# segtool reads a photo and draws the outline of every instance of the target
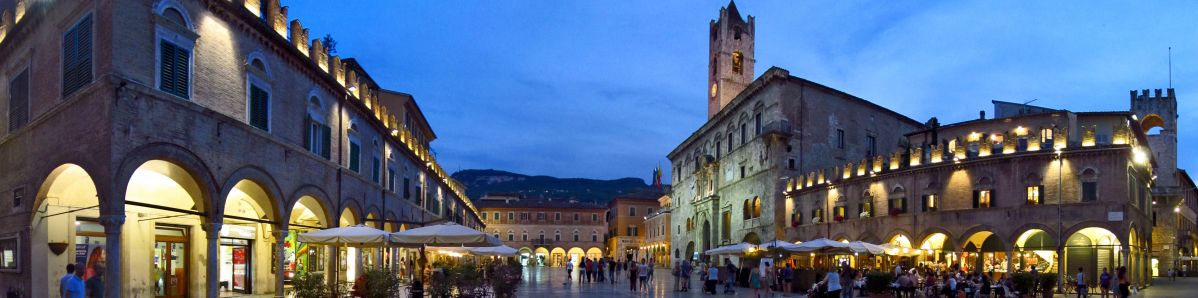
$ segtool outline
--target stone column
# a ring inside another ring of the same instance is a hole
[[[1056,260],[1058,266],[1057,279],[1058,277],[1057,293],[1064,293],[1064,280],[1066,276],[1069,276],[1065,268],[1064,260],[1065,256],[1064,245],[1065,241],[1059,241],[1060,245],[1058,246]]]
[[[1012,257],[1015,252],[1014,250],[1007,250],[1006,253],[1006,274],[1008,274],[1014,272],[1013,267]],[[990,278],[994,278],[993,276]]]
[[[203,225],[206,232],[207,245],[206,282],[206,297],[215,298],[219,297],[219,255],[218,251],[219,245],[219,234],[223,224],[223,219],[218,219]]]
[[[275,255],[275,293],[274,297],[282,298],[284,295],[285,263],[284,265],[285,259],[284,253],[285,243],[288,231],[285,229],[277,229],[273,232],[276,242],[275,244],[277,252]]]
[[[122,228],[125,218],[123,214],[113,215],[101,215],[99,221],[104,226],[106,238],[105,239],[105,252],[106,263],[105,274],[103,278],[105,282],[104,290],[108,297],[120,297],[123,289],[122,284],[122,262],[121,257],[122,251],[121,244]]]

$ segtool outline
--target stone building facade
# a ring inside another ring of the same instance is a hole
[[[404,257],[398,250],[332,250],[294,242],[296,233],[328,227],[364,224],[392,231],[447,220],[482,229],[483,225],[459,185],[442,170],[427,147],[436,136],[410,95],[382,89],[357,61],[330,55],[277,0],[197,0],[33,1],[0,1],[0,32],[0,142],[0,187],[5,214],[0,219],[0,248],[7,257],[0,268],[0,282],[27,297],[51,297],[67,263],[79,263],[87,277],[102,269],[110,296],[216,297],[221,289],[281,296],[285,281],[303,272],[320,272],[350,280],[362,266],[394,264]]]
[[[570,199],[561,199],[534,197],[525,197],[518,194],[490,194],[478,201],[479,215],[487,226],[487,232],[504,241],[506,245],[518,249],[521,262],[527,266],[545,266],[560,267],[565,265],[568,260],[573,260],[576,265],[582,257],[594,259],[604,257],[604,241],[606,237],[607,221],[604,215],[607,209],[600,205],[575,201]]]
[[[671,216],[674,225],[671,254],[674,258],[705,259],[702,252],[708,249],[749,239],[769,241],[784,235],[785,220],[783,186],[777,182],[783,177],[795,177],[809,171],[873,157],[900,148],[904,133],[923,127],[921,123],[862,99],[829,87],[790,75],[788,71],[774,67],[748,84],[717,85],[713,97],[728,91],[735,96],[714,110],[708,121],[668,154],[672,164],[673,206]],[[740,58],[740,72],[721,70],[727,68],[721,61],[736,60],[732,53],[739,51],[750,58],[753,38],[751,30],[731,35],[721,29],[733,24],[752,27],[752,17],[745,23],[733,5],[721,10],[720,20],[713,21],[713,49],[736,45],[745,48],[716,51],[709,67],[718,77],[716,82],[735,81],[745,75],[751,75],[753,59]]]
[[[647,216],[656,213],[660,208],[658,200],[662,195],[663,191],[654,189],[638,191],[617,196],[608,202],[605,214],[607,218],[608,237],[606,242],[610,257],[617,260],[634,260],[639,261],[648,256],[640,254],[640,248],[644,245],[647,229],[645,222]]]
[[[659,208],[654,212],[646,216],[644,220],[645,232],[645,236],[643,242],[638,251],[638,256],[642,256],[655,265],[664,268],[669,268],[673,266],[671,262],[675,259],[670,256],[671,245],[670,244],[672,227],[671,218],[671,199],[669,193],[665,193],[657,200]]]
[[[717,246],[741,242],[802,241],[825,237],[840,240],[893,244],[903,249],[905,263],[944,266],[954,264],[975,270],[1016,271],[1035,267],[1052,273],[1083,266],[1093,278],[1098,267],[1128,266],[1137,285],[1147,285],[1148,277],[1180,262],[1162,255],[1193,256],[1195,192],[1184,171],[1176,168],[1176,100],[1173,90],[1132,92],[1130,110],[1111,112],[1076,112],[994,100],[995,119],[986,119],[984,111],[978,119],[942,126],[935,117],[924,124],[862,99],[801,78],[775,66],[747,85],[716,85],[709,96],[709,120],[667,155],[672,162],[671,255],[674,259],[708,260],[702,253]],[[753,18],[745,23],[731,3],[713,23],[711,73],[715,82],[738,80],[741,73],[722,71],[721,59],[736,59],[725,54],[752,43],[751,29],[725,43],[727,23],[752,28]],[[726,104],[720,99],[726,90],[734,94]],[[750,70],[752,59],[743,62]]]

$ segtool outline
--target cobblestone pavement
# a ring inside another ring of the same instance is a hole
[[[634,292],[629,289],[629,281],[626,275],[618,280],[616,284],[611,284],[610,280],[605,283],[597,283],[579,282],[576,273],[570,283],[566,284],[566,273],[564,268],[526,268],[524,279],[517,293],[519,297],[553,298],[572,297],[754,297],[753,292],[745,288],[737,288],[735,294],[728,294],[714,295],[702,293],[701,284],[697,277],[692,278],[690,292],[673,292],[674,279],[670,276],[670,269],[656,269],[647,289],[642,291]],[[775,292],[773,297],[803,297],[795,293],[785,295]],[[762,297],[770,297],[762,290]]]
[[[1139,294],[1132,297],[1159,298],[1178,298],[1185,297],[1187,298],[1198,297],[1198,277],[1187,277],[1183,278],[1178,278],[1174,281],[1169,280],[1169,278],[1153,278],[1153,285],[1143,290]]]

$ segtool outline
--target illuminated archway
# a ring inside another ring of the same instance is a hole
[[[158,159],[152,159],[139,164],[130,172],[125,189],[125,223],[149,224],[148,229],[121,236],[136,239],[145,239],[146,243],[132,243],[128,246],[122,246],[133,259],[122,265],[122,271],[131,272],[131,284],[122,286],[133,291],[141,289],[146,292],[129,292],[128,296],[148,295],[169,296],[199,296],[206,292],[209,281],[218,278],[217,268],[209,268],[207,252],[209,246],[207,233],[219,231],[205,231],[209,218],[198,214],[213,212],[207,205],[209,195],[217,195],[212,180],[202,172],[202,164],[194,160],[179,159],[182,163]],[[148,274],[151,272],[164,272],[158,275]]]
[[[952,250],[952,245],[949,241],[949,237],[943,233],[932,233],[926,237],[921,243],[919,247],[921,255],[920,261],[939,265],[946,265],[957,261],[955,254]]]
[[[305,194],[298,198],[290,209],[288,220],[288,233],[284,245],[284,275],[289,279],[304,273],[315,272],[327,272],[327,247],[322,245],[311,245],[297,241],[297,235],[329,227],[329,215],[323,201],[314,196],[319,194]]]
[[[1017,271],[1027,271],[1034,266],[1040,272],[1055,272],[1058,266],[1059,257],[1057,253],[1057,244],[1056,239],[1043,230],[1039,229],[1029,229],[1019,235],[1015,242],[1014,254],[1012,257],[1012,270]]]
[[[1099,227],[1086,227],[1075,232],[1066,239],[1064,249],[1065,267],[1074,273],[1077,268],[1083,268],[1086,278],[1092,281],[1098,276],[1097,272],[1101,272],[1101,268],[1117,268],[1121,263],[1121,252],[1122,248],[1119,238],[1109,230]],[[1134,274],[1132,269],[1129,265],[1129,274]],[[1129,260],[1135,260],[1133,255]]]
[[[1162,117],[1156,114],[1149,114],[1144,117],[1141,121],[1141,127],[1145,134],[1159,134],[1159,128],[1164,128],[1164,121]]]
[[[566,262],[566,251],[562,248],[556,247],[549,251],[549,257],[548,266],[559,267],[565,266]],[[543,248],[538,248],[538,255],[545,249]],[[544,258],[544,255],[539,255],[543,258]]]
[[[271,222],[278,218],[274,211],[276,207],[275,191],[269,191],[257,182],[244,179],[235,183],[227,192],[223,208],[223,223],[220,233],[218,252],[218,281],[228,285],[227,290],[246,294],[263,293],[274,290],[275,274],[271,273],[273,241],[264,241],[266,235],[271,235],[276,227]]]
[[[601,249],[597,247],[592,247],[586,251],[586,257],[593,260],[597,260],[601,258],[603,254]]]
[[[66,264],[75,263],[83,269],[83,277],[88,278],[94,275],[97,264],[105,264],[105,239],[104,228],[97,220],[100,216],[100,205],[96,187],[89,173],[77,164],[63,164],[52,170],[39,187],[33,203],[35,207],[30,225],[31,257],[30,264],[25,264],[15,256],[19,268],[29,268],[32,275],[32,284],[36,286],[31,291],[33,297],[49,297],[58,291],[58,277],[52,269],[65,268]],[[78,265],[76,252],[79,248],[86,248],[86,260]]]
[[[337,249],[339,262],[344,265],[338,266],[339,275],[337,274],[339,278],[344,278],[343,282],[356,280],[360,266],[360,261],[361,257],[359,251],[356,247],[345,247]],[[339,218],[339,227],[347,227],[360,224],[358,212],[352,203],[341,211]]]
[[[962,249],[961,260],[962,270],[969,272],[1005,272],[1007,263],[1006,246],[999,236],[990,231],[983,230],[974,233],[965,239]]]
[[[585,258],[585,253],[583,249],[578,247],[571,247],[567,252],[567,256],[568,260],[572,261],[576,267],[584,256]]]

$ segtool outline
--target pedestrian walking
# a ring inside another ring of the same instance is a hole
[[[1100,284],[1101,298],[1106,298],[1108,293],[1111,289],[1111,283],[1112,277],[1108,269],[1104,267],[1099,279]]]
[[[66,273],[60,279],[60,297],[67,298],[85,298],[85,286],[80,276],[76,274],[76,268],[75,264],[68,264],[66,267]]]
[[[645,259],[641,259],[641,261],[637,268],[639,281],[640,283],[640,288],[647,290],[648,288],[648,281],[651,269],[645,261]]]
[[[1083,267],[1078,267],[1078,272],[1076,276],[1076,290],[1078,298],[1084,298],[1088,297],[1088,288],[1087,288],[1084,274]]]
[[[639,276],[637,273],[637,269],[635,264],[631,264],[631,260],[629,264],[625,265],[630,269],[627,270],[630,283],[630,291],[634,292],[638,291],[637,284]]]
[[[674,278],[674,291],[677,292],[681,291],[681,266],[680,262],[676,261],[672,269],[671,270],[671,274]]]
[[[572,272],[574,265],[573,260],[567,260],[566,266],[567,278],[567,283],[571,282],[572,276]]]
[[[682,264],[681,274],[683,284],[682,289],[683,292],[688,292],[690,287],[691,273],[692,275],[693,268],[689,261],[690,260],[684,260]]]

